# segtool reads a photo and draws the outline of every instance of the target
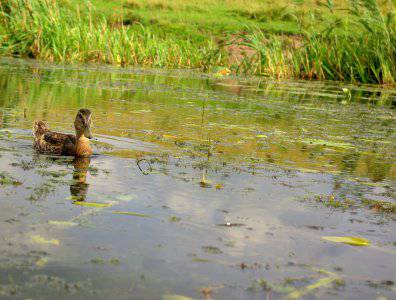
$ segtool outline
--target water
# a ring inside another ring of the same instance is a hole
[[[98,299],[195,299],[328,299],[337,298],[360,299],[394,299],[396,295],[395,178],[395,114],[396,90],[374,86],[341,85],[337,83],[278,81],[255,78],[217,78],[189,72],[120,69],[102,66],[57,66],[30,61],[2,59],[0,63],[0,240],[0,299],[66,299],[75,298]],[[41,155],[32,150],[31,126],[35,120],[44,118],[55,131],[72,132],[76,111],[83,106],[93,111],[95,156],[87,160]],[[368,239],[371,245],[361,247],[325,241],[322,236],[350,236]]]

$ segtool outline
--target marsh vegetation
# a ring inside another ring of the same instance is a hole
[[[194,68],[215,73],[219,71],[267,76],[278,78],[293,78],[337,80],[353,82],[393,84],[396,79],[396,28],[394,2],[369,0],[337,1],[237,1],[233,0],[219,1],[167,1],[149,0],[105,1],[97,0],[90,2],[71,1],[0,0],[0,54],[35,58],[57,62],[95,62],[119,65],[145,66],[165,68]]]

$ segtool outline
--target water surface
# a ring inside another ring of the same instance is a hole
[[[93,299],[178,299],[182,296],[197,299],[328,299],[337,298],[360,299],[392,299],[396,296],[395,179],[395,116],[396,90],[374,86],[358,86],[318,82],[272,81],[268,79],[206,76],[192,72],[121,69],[102,66],[58,66],[23,60],[1,59],[0,67],[0,298],[33,299],[67,299],[71,297]],[[42,118],[56,131],[73,132],[73,122],[77,110],[84,107],[93,110],[95,156],[85,160],[36,154],[32,148],[31,123]],[[322,236],[352,236],[370,239],[370,246],[360,247],[326,241]]]

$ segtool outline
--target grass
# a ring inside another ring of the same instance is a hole
[[[396,80],[396,25],[393,2],[369,0],[338,1],[336,6],[333,1],[288,1],[254,0],[192,1],[140,0],[110,1],[99,0],[83,3],[73,0],[54,1],[22,0],[0,0],[0,55],[24,56],[57,62],[93,62],[119,65],[146,66],[162,68],[196,68],[212,72],[222,68],[229,68],[233,73],[254,74],[282,78],[326,79],[370,83],[394,84]]]

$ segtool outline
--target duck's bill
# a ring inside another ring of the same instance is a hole
[[[89,139],[92,139],[93,138],[90,128],[86,128],[84,132],[84,136]]]

